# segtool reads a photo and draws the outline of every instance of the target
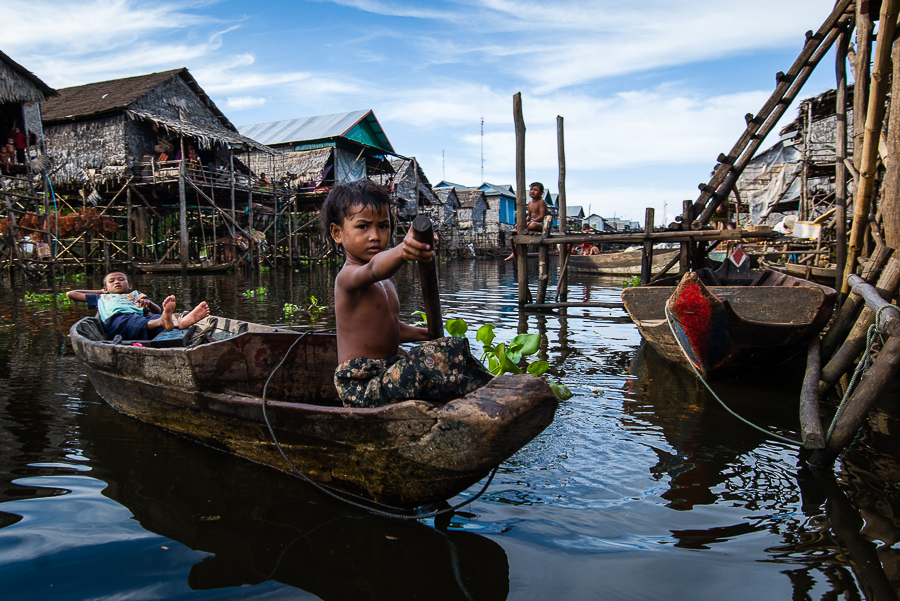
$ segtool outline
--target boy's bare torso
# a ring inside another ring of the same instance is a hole
[[[339,363],[362,357],[376,359],[383,359],[397,354],[400,341],[399,304],[398,296],[391,280],[382,280],[356,291],[346,291],[338,284],[335,288],[335,309],[340,318],[337,325],[337,332]]]

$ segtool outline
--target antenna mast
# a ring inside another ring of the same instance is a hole
[[[481,121],[481,178],[482,184],[484,181],[484,120],[482,116]]]

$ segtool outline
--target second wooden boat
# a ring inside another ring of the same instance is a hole
[[[623,251],[604,253],[597,255],[571,255],[568,259],[568,270],[574,273],[587,273],[601,275],[639,275],[641,271],[642,250],[629,250]],[[659,249],[654,251],[651,271],[660,272],[680,250],[676,249]]]
[[[97,318],[84,318],[70,329],[73,351],[87,366],[88,375],[101,396],[117,410],[209,446],[288,472],[295,468],[314,481],[394,507],[413,508],[448,499],[479,481],[541,432],[553,419],[559,401],[542,379],[527,375],[499,376],[484,387],[464,397],[440,403],[412,400],[375,408],[349,408],[341,406],[332,379],[337,362],[336,337],[332,334],[300,333],[211,316],[196,324],[202,331],[189,347],[151,348],[160,342],[148,341],[142,347],[107,341]],[[270,435],[267,418],[277,441]]]
[[[730,258],[719,271],[705,269],[686,273],[679,281],[663,280],[657,285],[624,289],[622,296],[626,309],[646,341],[665,358],[689,369],[693,366],[704,378],[722,375],[738,367],[771,365],[784,359],[818,334],[831,316],[836,298],[836,291],[829,287],[769,270],[750,270],[740,274],[728,270]]]
[[[227,263],[192,263],[188,264],[187,269],[188,273],[224,273],[236,267],[239,261],[232,261]],[[145,273],[180,273],[182,268],[180,263],[150,263],[134,262],[132,264],[135,269]]]

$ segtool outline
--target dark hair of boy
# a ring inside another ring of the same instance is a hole
[[[330,234],[330,225],[335,224],[341,226],[345,218],[362,209],[371,208],[377,211],[386,206],[390,217],[390,195],[386,188],[368,179],[363,179],[335,186],[329,193],[320,210],[319,228],[322,236],[334,246],[335,250],[341,250]]]

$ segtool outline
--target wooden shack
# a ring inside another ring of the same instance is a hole
[[[4,53],[0,51],[0,133],[3,137],[0,142],[5,145],[8,139],[8,133],[15,127],[19,128],[27,137],[29,147],[25,156],[29,159],[33,151],[40,152],[43,140],[43,133],[41,119],[41,104],[50,97],[56,96],[57,92],[32,73]],[[3,170],[25,172],[25,168],[12,169],[5,165]],[[9,163],[16,164],[15,157]]]
[[[55,221],[54,234],[74,239],[57,245],[63,252],[53,260],[81,265],[101,262],[107,266],[124,263],[179,263],[181,268],[214,266],[226,254],[222,246],[243,244],[251,252],[268,246],[277,257],[278,231],[269,231],[276,221],[268,215],[283,210],[284,198],[245,165],[249,151],[273,153],[261,143],[240,134],[185,68],[167,71],[65,88],[42,110],[47,154],[52,162],[48,174],[55,190],[59,211],[49,217]],[[265,241],[266,235],[272,238],[267,245],[249,243]]]

